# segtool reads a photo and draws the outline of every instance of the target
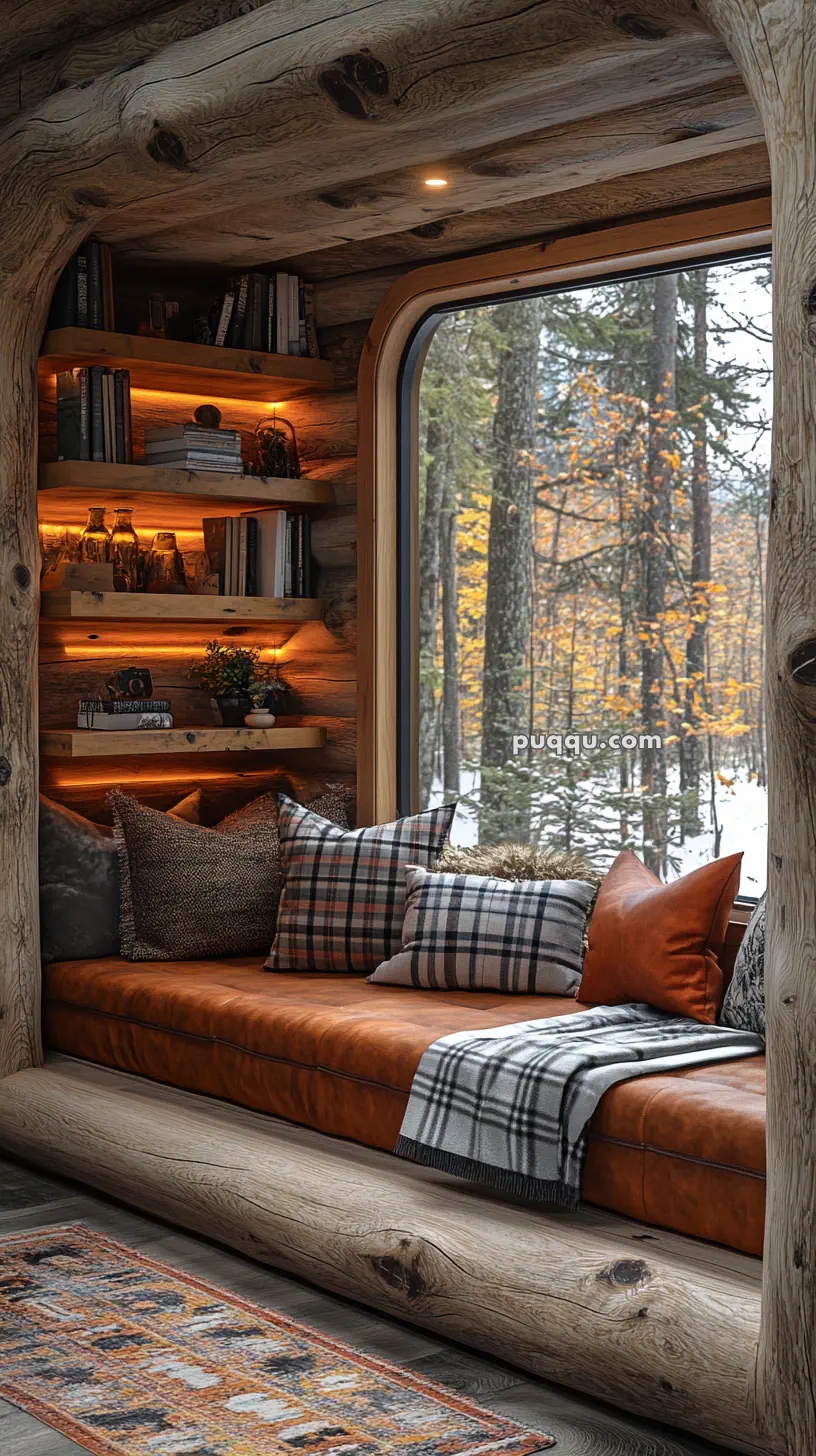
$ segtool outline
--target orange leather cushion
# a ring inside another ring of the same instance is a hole
[[[724,977],[717,958],[724,941],[728,920],[738,889],[742,854],[733,855],[710,863],[669,884],[663,884],[630,850],[621,851],[602,883],[588,929],[588,945],[578,997],[585,1003],[610,1005],[642,1001],[667,1012],[710,1023],[716,1022],[724,994]]]
[[[434,991],[370,984],[358,977],[317,973],[268,975],[255,957],[217,961],[133,964],[117,959],[52,964],[44,969],[44,1037],[51,1048],[390,1151],[396,1142],[414,1074],[425,1048],[450,1032],[573,1013],[583,1008],[571,998]],[[606,1093],[591,1124],[584,1176],[585,1199],[623,1214],[760,1254],[764,1219],[764,1058],[751,1059],[625,1082]]]

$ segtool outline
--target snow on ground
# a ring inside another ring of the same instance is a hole
[[[743,852],[740,894],[752,898],[759,897],[766,885],[767,824],[767,790],[745,777],[734,777],[732,770],[722,769],[722,778],[732,783],[717,781],[716,804],[721,831],[720,856]],[[701,789],[701,815],[705,828],[700,834],[673,848],[678,869],[669,871],[669,879],[687,873],[712,859],[714,851],[714,833],[711,823],[708,780],[704,780]],[[475,845],[478,841],[478,823],[472,805],[460,803],[455,819],[451,839],[457,845]],[[479,773],[465,772],[461,780],[462,797],[478,795]],[[430,802],[435,806],[443,801],[442,784],[435,780]],[[584,846],[591,857],[593,844],[588,842]]]

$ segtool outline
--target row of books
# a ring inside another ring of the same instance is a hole
[[[241,474],[243,470],[241,451],[241,436],[239,431],[209,428],[190,422],[180,425],[153,428],[145,430],[145,460],[147,465],[202,471]]]
[[[110,245],[89,239],[77,251],[61,274],[53,298],[47,326],[49,330],[68,327],[79,327],[112,331],[115,327],[112,266]]]
[[[238,275],[228,280],[214,339],[215,347],[243,348],[271,353],[320,357],[314,318],[313,287],[295,276],[280,272],[273,275],[253,272]]]
[[[88,366],[57,373],[57,451],[59,460],[95,461],[128,464],[133,460],[129,371],[98,366]]]
[[[271,597],[312,597],[311,521],[307,514],[288,512],[280,507],[251,514],[232,517],[207,518],[203,519],[204,543],[212,580],[221,595]]]
[[[165,729],[174,727],[170,700],[123,699],[111,700],[79,700],[77,719],[77,728],[107,731],[126,731],[136,729]]]

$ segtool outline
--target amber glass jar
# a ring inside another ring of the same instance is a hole
[[[110,541],[110,558],[113,563],[114,573],[114,588],[118,591],[135,591],[139,589],[140,542],[132,524],[132,508],[121,508],[115,508],[115,516]]]
[[[110,534],[105,525],[105,507],[93,507],[88,510],[88,520],[79,540],[77,557],[80,563],[103,564],[110,560]]]

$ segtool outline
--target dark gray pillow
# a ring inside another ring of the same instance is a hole
[[[765,973],[766,897],[764,892],[754,910],[737,954],[733,975],[725,996],[720,1021],[730,1027],[755,1033],[766,1038],[765,993]]]
[[[112,829],[94,823],[66,807],[40,794],[39,843],[39,874],[41,957],[43,962],[119,956],[120,883],[118,853]],[[200,792],[195,790],[169,812],[176,817],[197,822]]]

